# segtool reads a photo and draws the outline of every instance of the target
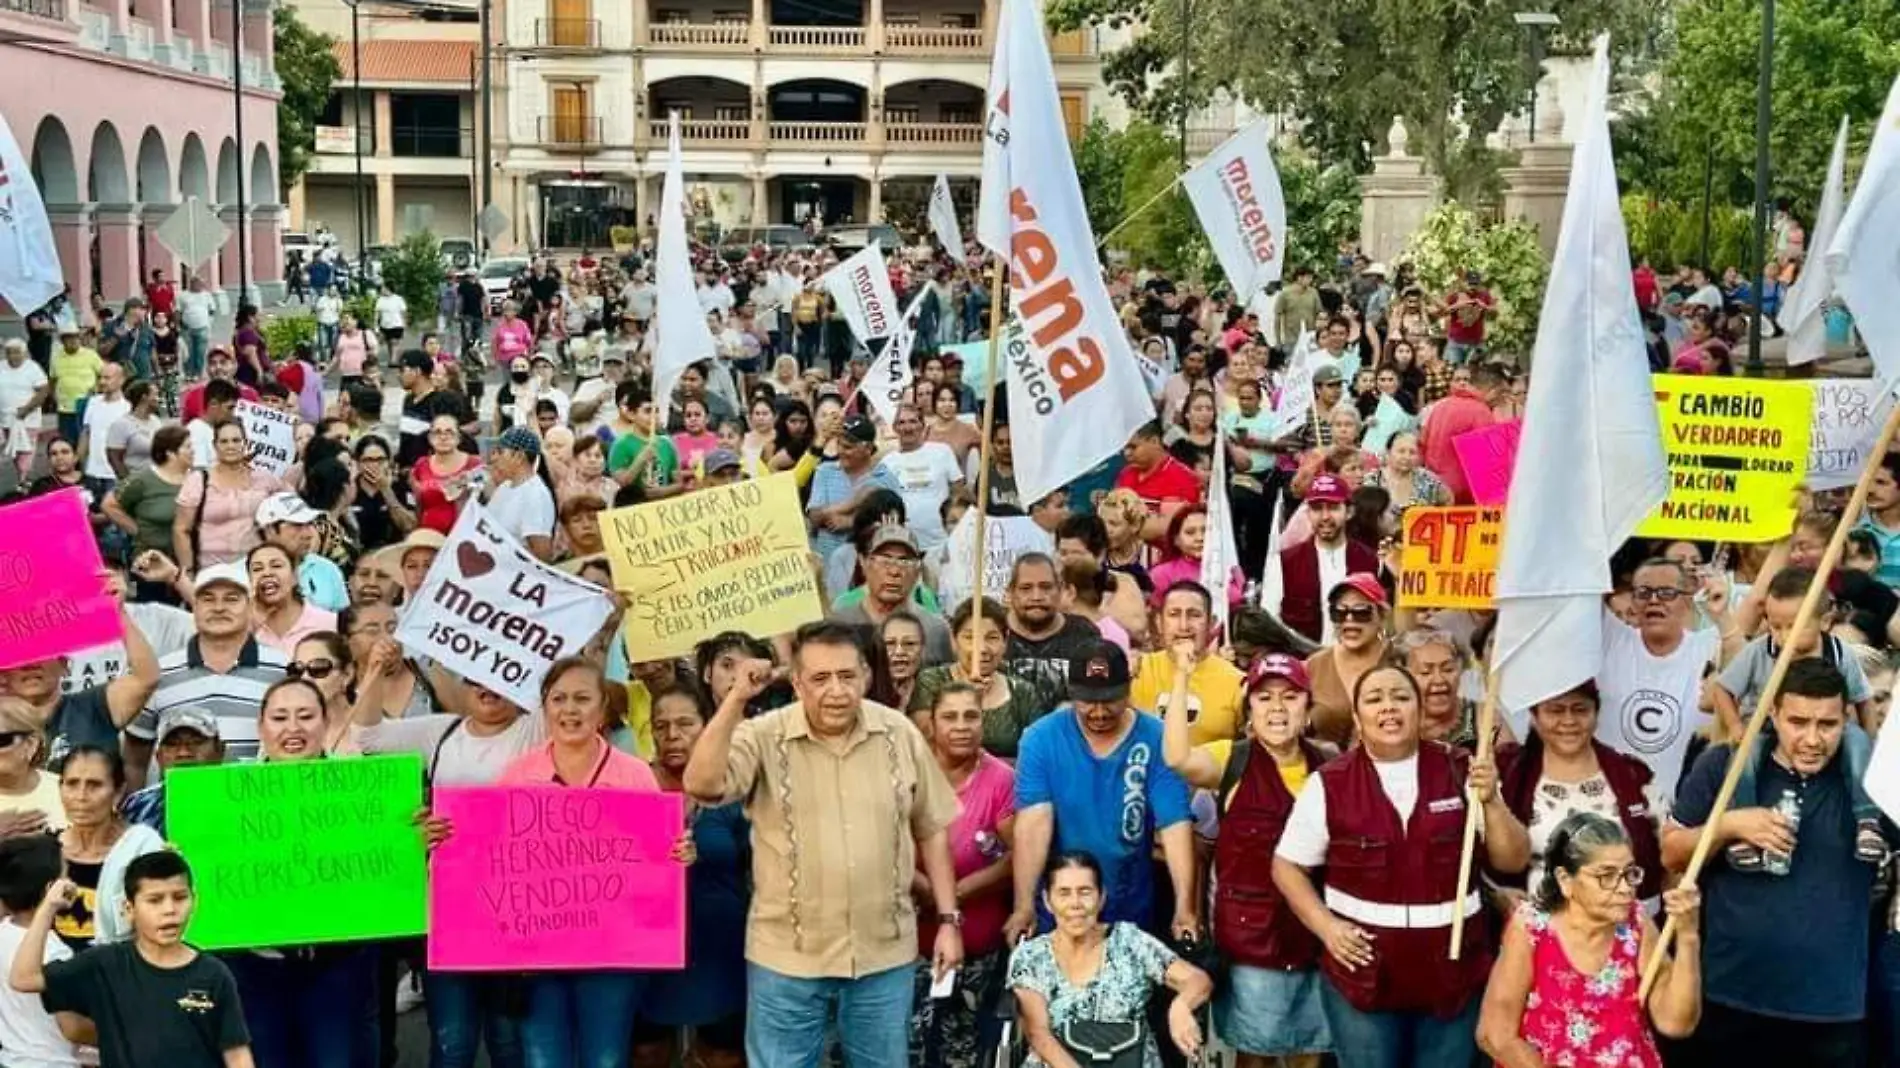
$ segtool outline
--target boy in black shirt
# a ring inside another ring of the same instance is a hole
[[[34,917],[10,970],[11,986],[21,993],[40,993],[46,1010],[84,1015],[95,1023],[102,1068],[254,1068],[247,1031],[234,980],[224,964],[181,941],[195,903],[190,872],[185,860],[174,852],[157,852],[137,858],[126,867],[124,883],[133,941],[92,947],[70,960],[42,964],[46,939],[56,916],[74,900],[75,885],[63,878],[53,882]]]

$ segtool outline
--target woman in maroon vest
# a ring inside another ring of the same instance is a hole
[[[1176,688],[1164,716],[1164,760],[1193,787],[1216,792],[1221,810],[1214,862],[1213,935],[1230,968],[1215,1010],[1216,1030],[1237,1052],[1236,1068],[1265,1068],[1276,1056],[1291,1068],[1314,1065],[1332,1047],[1320,996],[1319,942],[1292,913],[1272,880],[1272,855],[1300,789],[1331,753],[1304,739],[1310,708],[1310,681],[1301,660],[1275,652],[1259,659],[1247,676],[1247,737],[1190,747],[1186,688],[1190,670],[1176,669]],[[1178,663],[1193,664],[1194,649],[1186,644],[1174,651]]]
[[[1419,738],[1421,689],[1405,669],[1387,665],[1361,675],[1352,695],[1360,744],[1320,768],[1298,796],[1272,862],[1274,880],[1300,921],[1323,942],[1324,1006],[1340,1068],[1468,1068],[1476,1053],[1474,1027],[1495,944],[1475,887],[1460,901],[1458,891],[1468,796],[1481,801],[1484,860],[1503,873],[1523,871],[1530,853],[1524,829],[1497,794],[1495,768],[1454,748]],[[1451,925],[1464,916],[1462,959],[1449,960]],[[1324,898],[1308,872],[1325,868]]]
[[[1514,814],[1526,827],[1532,855],[1525,876],[1492,875],[1508,891],[1503,895],[1508,914],[1523,897],[1523,887],[1538,885],[1544,873],[1547,848],[1554,830],[1570,814],[1584,810],[1618,821],[1623,827],[1643,879],[1636,896],[1652,911],[1661,892],[1662,864],[1659,834],[1662,806],[1649,768],[1641,761],[1594,740],[1601,703],[1594,681],[1587,681],[1572,689],[1538,703],[1532,708],[1532,730],[1523,746],[1501,745],[1498,750],[1500,792]]]

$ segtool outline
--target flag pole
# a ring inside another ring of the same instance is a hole
[[[1110,240],[1123,229],[1145,213],[1162,199],[1174,191],[1186,177],[1187,171],[1183,171],[1175,176],[1168,184],[1125,216],[1105,234],[1096,241],[1097,249],[1105,248]]]
[[[1455,898],[1449,952],[1449,958],[1454,961],[1460,960],[1465,920],[1464,903],[1470,892],[1477,833],[1481,820],[1482,801],[1473,790],[1468,789],[1457,893]],[[1491,668],[1486,675],[1486,688],[1475,727],[1477,735],[1475,761],[1485,761],[1491,758],[1499,684],[1497,672]],[[1487,664],[1495,660],[1495,633],[1487,649]]]
[[[991,289],[990,331],[986,359],[986,389],[979,454],[971,569],[972,583],[973,633],[980,635],[983,617],[982,602],[986,594],[985,581],[987,502],[990,479],[992,440],[999,394],[998,356],[1004,323],[1004,301],[1009,265],[1001,255],[993,257],[994,273]],[[983,643],[978,639],[972,643],[967,673],[969,678],[976,678]]]
[[[1781,685],[1795,657],[1793,642],[1785,642],[1730,758],[1727,769],[1680,885],[1694,885],[1713,847],[1716,828],[1731,803],[1751,747],[1778,698]],[[1846,538],[1862,513],[1874,473],[1879,469],[1900,426],[1900,404],[1890,413],[1860,475],[1850,499],[1820,561],[1788,633],[1798,634],[1812,622],[1827,591],[1829,579],[1842,555]],[[1646,999],[1677,929],[1677,920],[1671,916],[1662,928],[1657,948],[1642,976],[1638,999]]]

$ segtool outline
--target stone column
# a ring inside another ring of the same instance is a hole
[[[304,178],[300,177],[286,193],[286,205],[288,209],[288,226],[294,229],[303,229],[306,213],[306,190]],[[471,201],[477,192],[471,189]]]
[[[649,13],[646,0],[633,0],[632,21],[632,30],[633,38],[631,44],[636,48],[648,44],[649,28]]]
[[[771,212],[768,205],[767,178],[763,171],[753,173],[751,180],[752,205],[751,225],[758,227],[769,225]]]
[[[1504,184],[1503,210],[1505,218],[1526,220],[1538,229],[1540,243],[1547,256],[1554,255],[1560,231],[1571,169],[1574,146],[1560,142],[1564,118],[1556,99],[1551,99],[1547,105],[1540,102],[1536,142],[1522,145],[1516,166],[1503,169],[1500,174]]]
[[[389,173],[378,173],[376,177],[376,190],[375,194],[377,229],[377,243],[392,244],[396,239],[394,175]]]
[[[870,0],[868,7],[868,17],[867,42],[873,54],[881,54],[884,49],[884,7],[883,0]]]
[[[1408,134],[1402,122],[1395,118],[1388,136],[1388,154],[1375,158],[1373,172],[1361,179],[1362,197],[1360,243],[1362,252],[1376,260],[1389,262],[1401,253],[1407,240],[1440,199],[1439,182],[1426,172],[1424,161],[1407,155]]]
[[[765,0],[752,0],[751,7],[750,38],[754,49],[763,49],[769,42],[768,6]],[[636,3],[644,3],[646,0],[635,0]]]
[[[100,204],[94,206],[94,216],[98,239],[99,272],[101,293],[107,300],[115,303],[140,292],[138,235],[139,213],[135,204]]]
[[[177,31],[172,45],[174,49],[184,50],[188,48],[193,55],[204,50],[210,40],[210,6],[208,0],[171,0],[177,13]]]
[[[250,278],[241,278],[239,266],[239,244],[237,232],[239,227],[246,224],[235,205],[222,205],[216,210],[220,220],[232,234],[222,248],[217,259],[218,278],[222,283],[234,306],[242,301],[246,291],[250,289]],[[255,277],[256,253],[255,248],[246,248],[248,264],[251,269],[251,277]]]
[[[380,158],[387,158],[393,155],[393,132],[391,126],[391,96],[387,90],[376,90],[373,95],[374,155]]]
[[[143,17],[150,20],[153,27],[154,60],[162,64],[170,63],[170,48],[173,35],[173,0],[141,0]]]
[[[264,300],[281,300],[284,291],[282,242],[281,238],[286,211],[282,205],[261,205],[252,209],[249,237],[253,276]]]
[[[91,207],[87,205],[60,205],[48,204],[46,208],[57,253],[65,281],[69,288],[71,305],[83,315],[90,306],[92,293],[91,248]]]
[[[869,201],[867,214],[863,222],[867,224],[875,224],[883,221],[883,202],[882,179],[880,174],[873,172],[869,182]]]

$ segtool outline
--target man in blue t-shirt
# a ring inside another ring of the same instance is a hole
[[[1098,638],[1078,647],[1067,672],[1071,705],[1036,721],[1022,734],[1016,771],[1017,810],[1013,862],[1017,909],[1005,928],[1012,935],[1036,929],[1040,884],[1048,857],[1055,852],[1082,850],[1094,855],[1103,868],[1103,922],[1128,921],[1150,929],[1154,920],[1153,846],[1159,840],[1174,890],[1175,910],[1170,930],[1184,936],[1197,930],[1193,888],[1194,855],[1189,791],[1183,780],[1162,762],[1162,721],[1129,706],[1130,670],[1122,649]]]

